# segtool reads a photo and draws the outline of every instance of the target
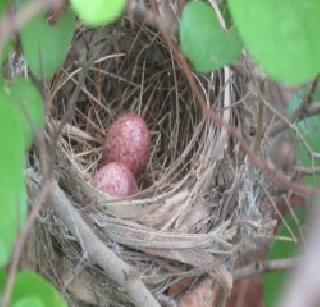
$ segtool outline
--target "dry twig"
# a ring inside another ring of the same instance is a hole
[[[315,80],[313,82],[311,86],[310,90],[308,94],[303,101],[301,105],[288,119],[291,124],[293,124],[305,117],[309,117],[320,113],[320,107],[315,105],[313,109],[311,106],[313,99],[314,94],[317,88],[318,83],[320,78],[318,75]],[[274,126],[271,131],[270,134],[271,137],[276,135],[291,126],[288,125],[284,122],[280,122],[280,123]]]
[[[251,276],[252,275],[265,272],[275,272],[292,269],[296,267],[298,260],[294,258],[290,258],[286,259],[268,260],[261,262],[262,261],[257,261],[246,266],[237,269],[234,274],[233,276],[235,280]]]
[[[303,176],[309,176],[316,175],[320,175],[320,167],[296,167],[295,170],[298,174],[298,175]]]
[[[145,286],[139,277],[139,273],[119,258],[99,239],[85,222],[77,210],[72,205],[58,185],[57,182],[53,181],[50,200],[51,207],[68,228],[73,235],[78,238],[81,243],[84,250],[87,254],[88,259],[91,263],[95,263],[102,267],[108,276],[119,284],[122,288],[126,290],[136,306],[147,307],[160,306],[150,292]]]

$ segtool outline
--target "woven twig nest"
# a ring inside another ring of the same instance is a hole
[[[134,29],[125,21],[120,25],[105,29],[80,31],[72,46],[64,67],[54,81],[51,88],[53,103],[50,112],[50,127],[58,127],[68,111],[83,68],[83,61],[89,61],[89,69],[74,106],[72,121],[65,125],[60,136],[57,150],[59,183],[89,224],[105,243],[121,258],[137,269],[146,285],[158,299],[168,294],[170,287],[178,280],[187,276],[201,277],[208,274],[228,293],[231,287],[231,274],[235,248],[239,244],[241,237],[235,240],[236,227],[230,214],[237,202],[233,194],[241,184],[244,170],[239,174],[239,165],[243,164],[242,155],[237,153],[225,130],[206,121],[183,75],[170,52],[159,36],[148,27],[138,26]],[[37,224],[36,233],[36,257],[39,270],[46,274],[65,294],[73,302],[103,306],[130,306],[130,299],[120,288],[107,278],[101,268],[86,263],[86,251],[81,248],[81,241],[71,235],[59,219],[48,207]],[[147,123],[152,135],[152,151],[147,170],[138,179],[140,194],[133,199],[116,200],[90,186],[90,178],[102,164],[102,145],[109,127],[118,116],[132,110],[141,115]],[[231,79],[226,70],[197,80],[208,102],[227,123],[231,121],[231,105],[235,99]],[[240,212],[247,214],[248,210],[239,208]]]

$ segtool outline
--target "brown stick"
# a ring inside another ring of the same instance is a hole
[[[88,260],[92,263],[97,264],[102,267],[108,276],[119,284],[123,289],[127,291],[134,304],[140,307],[160,307],[159,303],[155,300],[150,291],[145,286],[139,277],[139,273],[115,255],[94,233],[86,223],[76,209],[72,205],[58,185],[54,180],[52,186],[50,204],[57,215],[65,224],[73,235],[78,238],[81,243],[83,248],[87,253]]]
[[[313,82],[311,86],[311,88],[308,94],[301,105],[289,118],[289,122],[293,124],[297,121],[298,121],[305,117],[309,117],[320,113],[320,107],[318,106],[311,106],[313,99],[314,94],[317,88],[317,86],[319,82],[319,76],[317,76],[315,80]],[[275,125],[272,129],[270,133],[270,136],[274,136],[289,127],[288,126],[285,122],[280,122],[279,124]]]
[[[295,171],[299,174],[297,175],[303,176],[316,175],[320,175],[320,167],[297,167],[296,169],[295,167]]]
[[[257,261],[247,266],[236,269],[236,270],[233,276],[235,280],[251,276],[255,274],[266,272],[275,272],[287,270],[295,268],[298,262],[298,260],[294,258],[291,258],[287,259],[268,260],[261,262],[262,261]]]

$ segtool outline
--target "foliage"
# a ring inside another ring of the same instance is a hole
[[[21,299],[16,302],[13,303],[13,307],[28,307],[32,306],[33,307],[45,307],[45,306],[40,299],[39,299],[35,296],[29,296],[31,297],[26,297]]]
[[[124,9],[126,5],[126,0],[114,0],[110,1],[100,0],[90,0],[92,1],[84,0],[70,0],[71,4],[75,12],[79,15],[83,22],[89,26],[99,26],[109,24],[115,21],[120,15]]]
[[[19,272],[16,277],[13,289],[12,298],[12,305],[21,307],[26,306],[34,306],[38,307],[42,306],[51,307],[66,307],[67,305],[63,298],[55,288],[47,281],[43,278],[37,274],[29,271],[25,271],[23,272]],[[6,281],[6,274],[2,268],[2,273],[0,269],[0,291],[2,292],[4,289]]]
[[[274,272],[265,274],[264,281],[264,296],[265,306],[275,306],[277,301],[282,293],[283,287],[290,275],[288,272]],[[314,153],[320,153],[320,146],[318,133],[320,128],[320,114],[300,120],[296,125],[297,129],[307,144]],[[300,163],[305,167],[311,167],[320,166],[320,159],[314,158],[311,157],[306,146],[293,130],[291,131],[291,135],[296,153]],[[297,252],[297,246],[290,242],[276,241],[270,251],[268,258],[271,259],[287,258],[295,256]],[[288,106],[288,113],[291,114],[299,109],[299,108],[310,91],[306,88],[297,91]],[[310,186],[320,187],[320,176],[307,176],[303,179],[307,185]],[[286,221],[296,236],[298,236],[298,228],[292,217],[287,216]],[[280,236],[287,235],[287,228],[283,222],[280,227],[279,234]],[[316,91],[313,98],[315,104],[320,102],[320,91]],[[302,209],[297,209],[296,211],[299,221],[303,220],[303,213]]]
[[[3,13],[6,8],[8,4],[8,0],[1,0],[0,3],[0,9],[1,15]]]
[[[2,140],[0,166],[0,184],[2,188],[0,195],[0,201],[2,212],[5,212],[0,217],[0,266],[6,263],[10,255],[12,246],[15,240],[16,235],[23,224],[26,216],[26,196],[24,180],[24,171],[25,163],[24,156],[25,148],[31,145],[33,136],[33,131],[30,123],[34,123],[35,128],[40,129],[44,127],[43,105],[41,95],[30,81],[25,79],[15,80],[8,85],[1,76],[0,89],[0,139]]]
[[[320,8],[320,2],[316,0],[301,1],[297,0],[286,0],[282,1],[274,0],[230,0],[221,3],[220,7],[228,25],[232,17],[236,26],[226,31],[221,28],[213,9],[202,1],[193,0],[188,2],[183,11],[180,23],[180,41],[182,49],[197,70],[205,73],[216,70],[227,64],[234,62],[239,56],[243,45],[238,35],[238,30],[246,47],[268,75],[274,79],[289,84],[300,84],[312,80],[320,71],[320,43],[318,31],[320,24],[319,14]]]
[[[319,140],[320,120],[320,115],[313,115],[315,116],[308,117],[301,120],[295,125],[303,138],[304,142],[292,131],[291,134],[296,153],[299,159],[300,164],[305,167],[320,167],[320,144]],[[296,93],[290,102],[288,108],[289,113],[296,111],[303,102],[306,97],[308,93],[308,89],[303,89],[296,92]],[[311,186],[320,187],[320,176],[318,175],[304,176],[305,183]],[[320,92],[319,90],[315,92],[313,99],[315,104],[320,104]],[[312,151],[313,155],[312,156],[308,149]],[[305,147],[308,146],[309,148]]]
[[[0,216],[0,266],[4,265],[8,260],[11,254],[11,250],[16,236],[24,221],[26,216],[26,195],[24,179],[24,168],[25,164],[24,159],[25,142],[19,123],[20,117],[12,102],[12,97],[2,88],[0,91],[0,130],[1,148],[0,171],[0,187],[1,185],[0,201],[2,214]]]
[[[17,113],[20,114],[20,118],[19,122],[25,137],[25,143],[27,147],[31,145],[33,141],[34,129],[38,131],[44,128],[44,114],[43,101],[41,96],[39,92],[29,79],[15,79],[9,83],[8,89],[10,92],[12,98],[15,102],[15,104],[18,108]]]
[[[52,25],[48,23],[45,12],[43,12],[31,20],[24,26],[20,32],[20,36],[24,53],[29,67],[35,76],[39,79],[51,79],[64,60],[70,45],[71,40],[73,36],[75,27],[75,14],[68,8],[57,22],[58,23]],[[18,0],[18,6],[21,10],[29,0]]]
[[[27,213],[27,201],[24,172],[25,164],[25,150],[32,144],[34,137],[34,132],[43,129],[44,123],[44,112],[42,96],[29,79],[17,79],[7,82],[0,74],[0,135],[1,141],[0,182],[1,189],[0,202],[2,213],[0,217],[0,266],[6,265],[10,258],[15,240],[25,222]],[[75,24],[75,15],[69,8],[55,25],[48,25],[44,12],[40,14],[26,24],[20,31],[20,36],[23,48],[29,67],[37,78],[50,79],[64,60],[74,32]],[[12,306],[22,307],[27,306],[66,306],[65,302],[53,286],[37,274],[28,272],[17,273],[12,298]],[[3,268],[0,272],[0,293],[4,290],[6,279]],[[0,15],[3,15],[8,1],[1,1],[0,6]],[[18,9],[23,9],[24,5],[30,1],[18,0],[16,2]],[[12,36],[3,51],[2,49],[1,55],[6,55],[12,40]],[[0,58],[6,60],[5,56]]]
[[[277,303],[283,291],[283,288],[290,276],[290,272],[271,272],[264,274],[264,297],[265,307],[272,307],[277,306],[276,302]],[[286,241],[276,240],[273,244],[268,254],[268,259],[277,259],[294,257],[297,253],[299,246],[296,241]],[[299,231],[300,225],[297,225],[296,220],[289,214],[284,217],[288,227],[283,222],[280,226],[278,233],[279,236],[288,237],[292,238],[292,236],[289,232],[288,228],[298,240],[299,236]],[[294,211],[297,218],[300,224],[304,221],[304,211],[301,207],[294,210]]]
[[[2,213],[0,217],[0,266],[4,266],[8,262],[16,237],[23,225],[26,218],[27,211],[24,169],[25,167],[25,149],[32,145],[34,129],[42,129],[44,125],[43,102],[40,94],[30,80],[24,79],[16,79],[7,83],[1,75],[0,80],[0,138],[2,142],[1,150],[0,169],[0,184],[1,188],[0,201]],[[50,284],[34,273],[26,272],[17,274],[12,299],[13,306],[23,307],[24,306],[66,306],[66,304],[56,290]],[[0,293],[3,291],[6,280],[3,268],[0,272]]]
[[[312,80],[320,72],[320,42],[319,37],[320,21],[319,17],[320,7],[320,2],[317,0],[308,0],[304,1],[296,0],[284,0],[280,1],[276,0],[229,0],[229,6],[236,25],[246,46],[268,75],[277,80],[290,84],[300,84],[304,82]]]
[[[196,70],[204,73],[216,70],[238,58],[242,48],[242,44],[237,31],[234,27],[229,30],[223,30],[215,13],[210,6],[202,2],[194,1],[190,1],[183,10],[180,23],[180,41],[183,51],[193,64]]]

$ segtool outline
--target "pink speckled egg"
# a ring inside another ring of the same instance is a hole
[[[151,147],[151,137],[147,126],[143,118],[135,113],[131,112],[119,117],[111,126],[107,134],[103,150],[103,158],[105,163],[118,162],[125,164],[135,175],[137,175],[145,170],[149,160]]]
[[[120,163],[110,163],[100,168],[97,172],[91,181],[92,185],[108,194],[119,197],[123,197],[133,195],[138,193],[138,186],[135,178],[132,172],[124,165]]]

